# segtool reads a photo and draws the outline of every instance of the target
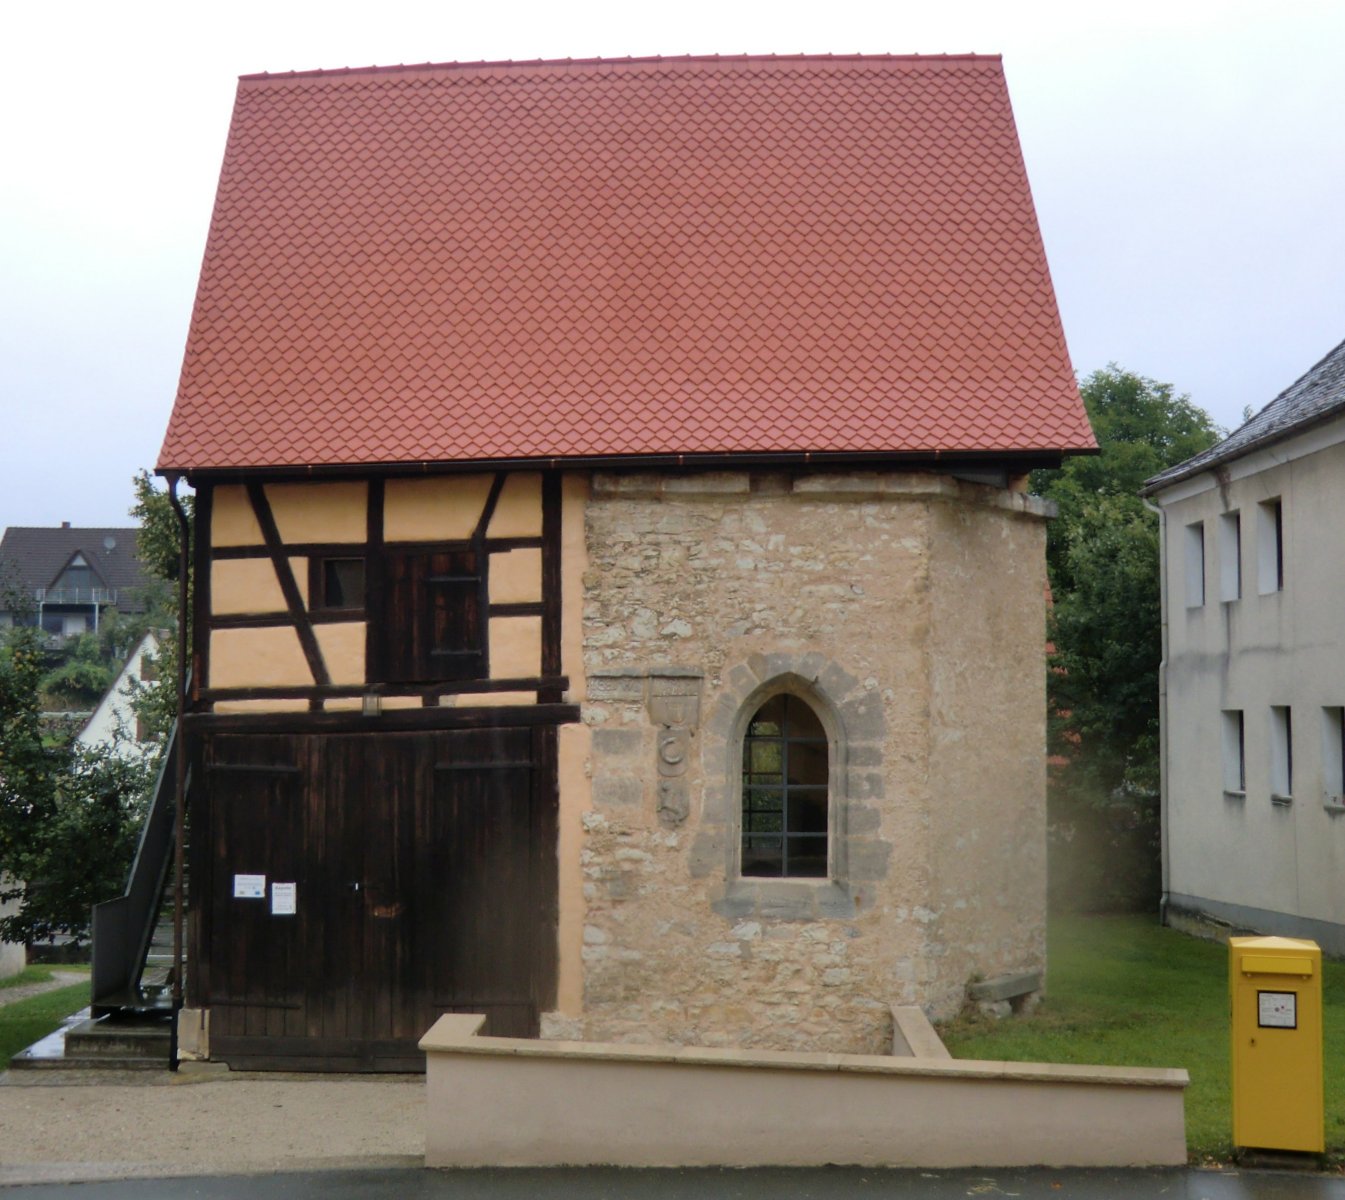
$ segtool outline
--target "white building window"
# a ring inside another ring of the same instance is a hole
[[[1258,504],[1258,589],[1261,594],[1271,594],[1284,589],[1283,513],[1280,497]]]
[[[1218,529],[1218,543],[1220,590],[1220,599],[1225,602],[1239,599],[1241,595],[1241,528],[1240,513],[1236,511],[1220,515]]]
[[[1323,708],[1322,732],[1323,782],[1326,802],[1335,805],[1345,805],[1345,707],[1329,706]]]
[[[1186,604],[1188,608],[1204,606],[1205,600],[1205,567],[1204,522],[1196,522],[1186,526],[1185,541]]]
[[[1292,751],[1292,728],[1291,709],[1287,706],[1272,706],[1270,712],[1270,783],[1272,800],[1286,802],[1292,799],[1293,770]]]
[[[1222,743],[1223,789],[1229,795],[1245,795],[1246,788],[1244,715],[1242,710],[1223,710],[1222,715]]]

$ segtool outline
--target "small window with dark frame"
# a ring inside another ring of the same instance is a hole
[[[1285,578],[1283,505],[1279,497],[1258,504],[1258,589],[1260,594],[1267,595],[1284,590]]]
[[[1336,804],[1345,803],[1345,706],[1328,706],[1322,708],[1322,748],[1324,793],[1329,803]]]
[[[1246,787],[1244,714],[1242,710],[1223,710],[1222,715],[1222,749],[1223,789],[1226,794],[1240,796],[1245,794]]]
[[[328,557],[317,560],[313,583],[316,592],[313,605],[314,609],[325,611],[361,611],[365,604],[365,560],[360,557]]]
[[[1290,706],[1270,706],[1270,778],[1272,799],[1287,800],[1292,799],[1293,783],[1292,716]]]
[[[785,692],[764,702],[750,721],[743,742],[741,875],[757,877],[826,877],[828,873],[828,818],[829,747],[825,730],[813,709],[803,699]]]

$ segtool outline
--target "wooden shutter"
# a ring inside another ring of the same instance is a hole
[[[483,593],[484,584],[478,551],[468,548],[449,550],[391,551],[385,558],[385,605],[381,617],[371,613],[369,619],[383,621],[383,680],[387,682],[427,682],[484,678],[487,674]]]

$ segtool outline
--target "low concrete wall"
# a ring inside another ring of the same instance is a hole
[[[892,1005],[891,1009],[893,1034],[891,1052],[893,1056],[926,1059],[932,1058],[948,1059],[952,1057],[932,1024],[918,1006],[904,1006]]]
[[[667,1167],[843,1164],[916,1167],[1007,1166],[1159,1166],[1185,1163],[1183,1092],[1189,1078],[1184,1070],[1094,1067],[645,1045],[541,1041],[476,1036],[484,1017],[446,1014],[419,1043],[427,1055],[427,1167],[594,1165]]]

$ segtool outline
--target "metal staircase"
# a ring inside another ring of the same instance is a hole
[[[124,895],[94,906],[92,917],[92,1011],[95,1018],[112,1015],[147,1014],[170,1009],[172,978],[172,870],[174,842],[176,758],[181,751],[179,727],[176,723],[171,731]]]
[[[101,1068],[121,1070],[161,1069],[171,1065],[173,938],[172,882],[177,754],[181,753],[178,726],[171,731],[124,895],[93,907],[91,1013],[75,1014],[56,1032],[15,1055],[9,1065],[15,1069],[78,1069]]]

